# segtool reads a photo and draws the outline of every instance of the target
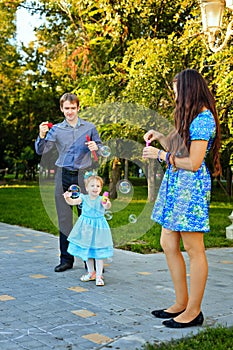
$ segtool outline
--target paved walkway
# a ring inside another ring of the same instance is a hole
[[[156,319],[150,314],[151,310],[168,306],[174,299],[174,293],[163,253],[147,255],[142,255],[116,249],[113,260],[108,262],[105,267],[105,277],[106,285],[102,287],[96,287],[94,282],[83,283],[78,279],[84,271],[82,262],[77,259],[74,268],[63,273],[56,273],[52,270],[58,261],[58,238],[49,234],[11,225],[0,223],[0,350],[47,350],[51,349],[74,350],[110,349],[131,350],[141,349],[146,342],[160,342],[183,337],[191,333],[195,334],[203,328],[196,327],[180,330],[169,329],[161,325],[162,320]],[[205,325],[212,326],[219,324],[233,327],[233,302],[232,291],[233,269],[233,248],[207,250],[209,265],[209,276],[203,304],[203,312],[206,318]]]

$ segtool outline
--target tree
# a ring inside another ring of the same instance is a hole
[[[232,196],[232,178],[233,156],[233,101],[232,84],[233,80],[232,61],[233,47],[231,46],[225,49],[221,52],[210,56],[208,60],[209,65],[215,68],[212,72],[208,72],[208,76],[211,81],[212,86],[216,96],[221,124],[221,140],[222,144],[221,151],[221,163],[224,177],[226,178],[226,190],[229,195]]]
[[[7,1],[2,1],[0,4],[0,72],[0,146],[0,157],[1,161],[0,168],[4,168],[8,164],[4,161],[5,151],[10,142],[14,140],[14,136],[15,124],[12,125],[12,120],[14,105],[17,100],[17,91],[16,82],[19,78],[21,73],[21,68],[19,62],[20,57],[16,49],[15,34],[15,23],[14,21],[16,8],[20,1],[15,1],[15,4]]]
[[[91,107],[96,110],[91,117],[98,122],[101,131],[105,126],[112,130],[109,124],[114,123],[119,124],[127,139],[135,141],[133,125],[144,124],[138,129],[139,143],[143,147],[143,132],[152,126],[158,128],[167,133],[172,126],[172,114],[174,103],[171,81],[177,72],[188,67],[198,69],[206,78],[216,96],[223,136],[222,155],[223,175],[229,179],[227,187],[229,194],[231,185],[232,147],[232,62],[231,64],[232,48],[229,44],[221,53],[215,54],[210,53],[203,37],[200,19],[200,7],[198,1],[138,0],[77,0],[48,0],[29,1],[7,1],[3,2],[11,5],[11,18],[14,18],[14,12],[17,6],[24,6],[45,16],[46,20],[37,31],[37,40],[28,47],[22,47],[25,56],[19,62],[17,49],[12,63],[20,72],[5,82],[7,91],[11,91],[11,81],[16,87],[14,94],[19,96],[13,100],[19,101],[13,116],[7,105],[7,112],[0,114],[3,121],[3,114],[8,116],[4,121],[3,129],[11,119],[15,126],[13,139],[17,139],[17,146],[7,144],[8,152],[16,152],[19,158],[25,146],[31,146],[29,138],[36,138],[38,124],[42,121],[41,116],[46,115],[52,122],[60,118],[58,99],[64,91],[74,91],[80,96],[82,111],[89,111]],[[5,68],[5,80],[16,71],[11,71],[8,64]],[[112,138],[104,131],[103,138]],[[17,120],[23,121],[24,129],[21,124],[17,125]],[[123,129],[121,123],[125,121],[127,125]],[[9,37],[15,28],[10,27]],[[149,183],[149,187],[153,189],[153,183]],[[4,98],[4,91],[0,97]],[[119,118],[115,119],[117,112]]]

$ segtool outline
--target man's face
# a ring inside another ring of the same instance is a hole
[[[78,116],[79,107],[78,107],[76,103],[72,103],[69,101],[65,101],[63,104],[62,108],[61,106],[61,111],[62,111],[67,121],[70,122],[77,120]]]

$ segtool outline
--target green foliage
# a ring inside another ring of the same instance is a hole
[[[58,121],[61,116],[59,109],[59,97],[66,91],[76,92],[80,98],[82,110],[114,103],[132,104],[153,110],[164,119],[171,123],[174,101],[171,83],[173,76],[179,71],[188,67],[197,69],[204,75],[216,96],[222,131],[222,140],[221,159],[224,177],[228,177],[228,189],[231,184],[231,175],[233,138],[232,121],[233,113],[232,102],[233,98],[232,83],[232,45],[227,45],[221,52],[214,54],[208,51],[202,32],[199,1],[178,0],[174,2],[161,0],[122,0],[118,1],[106,0],[67,0],[13,1],[1,1],[0,8],[0,55],[1,59],[0,72],[0,121],[1,129],[0,148],[1,168],[18,161],[24,148],[28,146],[32,148],[38,131],[38,125],[42,120]],[[47,19],[36,31],[37,39],[27,47],[16,48],[15,35],[15,11],[20,6],[26,7],[33,13],[37,13]],[[127,139],[135,137],[135,129],[125,127],[120,134]],[[146,129],[155,125],[149,117]],[[128,112],[125,108],[120,111],[122,119]],[[139,109],[132,116],[139,122]],[[34,168],[39,160],[35,155]],[[228,12],[224,25],[230,17]],[[160,129],[160,122],[155,126]]]

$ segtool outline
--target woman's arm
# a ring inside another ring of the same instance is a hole
[[[42,155],[44,151],[45,153],[49,152],[54,146],[55,143],[54,134],[52,138],[51,139],[51,135],[48,141],[46,137],[48,130],[49,132],[48,121],[45,122],[42,122],[39,126],[39,135],[36,140],[35,143],[35,148],[36,152],[38,155]]]
[[[176,157],[173,159],[172,155],[169,158],[170,163],[174,165],[174,166],[178,168],[195,172],[199,169],[203,161],[205,156],[208,143],[208,141],[200,140],[196,140],[192,141],[190,146],[189,157],[182,158]],[[143,158],[152,158],[157,159],[158,157],[159,149],[154,147],[149,146],[151,147],[145,147],[143,150]],[[160,154],[160,160],[162,160],[166,161],[166,157],[167,153],[166,151],[161,151]]]

